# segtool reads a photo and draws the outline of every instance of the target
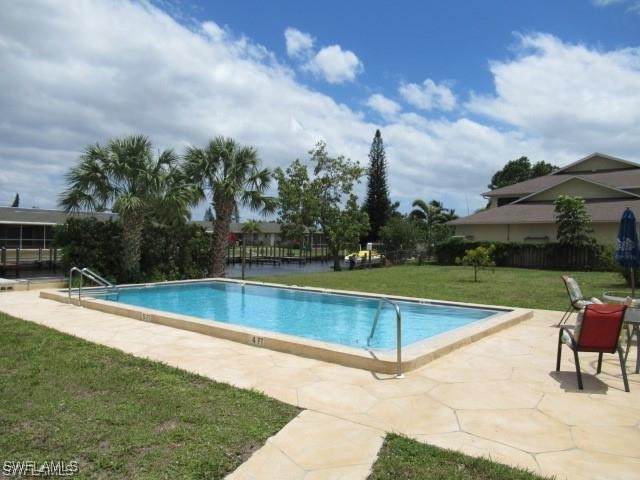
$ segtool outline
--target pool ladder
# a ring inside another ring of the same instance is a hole
[[[83,278],[86,278],[96,283],[104,288],[107,294],[111,294],[116,287],[111,283],[98,274],[86,267],[81,269],[77,267],[71,267],[69,274],[69,279],[68,296],[70,300],[72,296],[73,275],[76,271],[79,275],[79,279],[80,279],[78,291],[78,299],[81,299],[83,284]]]
[[[403,378],[402,369],[402,323],[400,307],[397,303],[385,297],[379,297],[378,307],[376,313],[370,334],[367,340],[367,346],[369,346],[374,335],[382,309],[384,301],[390,304],[394,307],[396,314],[396,341],[397,363],[397,369],[396,378]]]

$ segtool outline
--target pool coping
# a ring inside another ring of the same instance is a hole
[[[79,299],[75,296],[69,298],[67,290],[42,290],[39,297],[65,303],[69,303],[103,312],[199,333],[258,347],[385,374],[399,374],[396,350],[388,351],[368,350],[231,324],[184,315],[86,297]],[[402,348],[401,372],[406,372],[416,369],[450,352],[530,318],[533,314],[532,310],[500,306],[434,300],[393,295],[383,295],[364,292],[319,288],[222,278],[208,278],[204,279],[140,284],[117,285],[124,288],[131,287],[143,288],[147,286],[213,282],[211,281],[261,286],[374,298],[442,305],[490,309],[504,312],[406,346]],[[85,288],[88,293],[102,289]]]

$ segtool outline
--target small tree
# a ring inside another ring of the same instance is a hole
[[[214,216],[211,207],[210,208],[209,206],[205,212],[203,220],[206,222],[213,222],[214,220]]]
[[[19,195],[17,192],[16,194],[13,201],[11,205],[11,207],[19,207],[20,199]]]
[[[460,259],[459,257],[455,260],[457,264],[465,266],[472,266],[474,270],[474,282],[477,282],[477,273],[479,269],[489,267],[495,267],[495,263],[491,256],[496,248],[493,244],[488,247],[479,246],[475,249],[465,250],[465,255]]]
[[[313,231],[316,225],[318,212],[318,201],[312,188],[307,166],[297,159],[285,170],[279,167],[273,172],[278,184],[278,214],[282,239],[287,242],[292,243],[302,248],[305,235],[308,231]]]
[[[557,235],[557,239],[560,244],[578,247],[583,246],[592,245],[596,242],[590,235],[593,231],[591,227],[591,217],[586,210],[584,198],[560,195],[554,203],[555,207],[556,223],[558,226]]]
[[[307,167],[298,160],[294,161],[285,171],[278,169],[275,173],[278,183],[279,198],[278,203],[279,216],[283,226],[283,232],[286,239],[302,241],[306,229],[312,231],[318,228],[324,236],[328,250],[334,261],[334,270],[341,270],[341,254],[343,249],[357,244],[360,235],[367,232],[369,227],[367,214],[360,209],[357,202],[357,196],[352,193],[354,185],[364,173],[360,165],[342,156],[334,157],[329,156],[324,142],[318,142],[313,150],[309,152],[311,161],[314,165],[313,176],[308,175]]]
[[[319,142],[311,152],[311,160],[315,163],[314,172],[315,177],[311,183],[311,189],[318,204],[318,223],[327,243],[327,247],[334,260],[334,270],[339,271],[341,267],[341,252],[344,248],[357,243],[361,234],[369,230],[368,215],[358,207],[356,195],[352,193],[354,184],[358,181],[364,172],[360,165],[342,156],[330,157],[328,153],[324,142]]]

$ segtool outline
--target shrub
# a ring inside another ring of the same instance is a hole
[[[143,281],[156,281],[201,278],[207,275],[211,257],[211,238],[200,225],[166,226],[147,223],[144,227],[141,248],[141,277]],[[101,222],[93,218],[69,218],[64,224],[55,228],[55,240],[58,247],[62,248],[63,267],[66,272],[73,266],[90,268],[114,283],[122,281],[125,277],[122,261],[122,225],[116,221]]]
[[[112,221],[100,221],[92,217],[88,218],[72,218],[68,219],[65,223],[54,228],[55,244],[62,249],[62,265],[63,271],[67,272],[74,266],[81,268],[88,267],[113,282],[120,278],[122,270],[121,260],[122,244],[122,229],[119,223]]]
[[[613,261],[613,247],[596,244],[579,247],[573,247],[556,243],[538,244],[511,242],[465,241],[461,238],[455,237],[438,245],[436,249],[436,260],[439,265],[455,265],[455,259],[463,256],[466,250],[473,249],[481,246],[485,247],[494,246],[493,258],[497,266],[531,268],[565,270],[582,270],[615,271],[616,267]]]
[[[414,252],[421,235],[421,231],[417,222],[401,218],[392,217],[387,224],[380,229],[380,239],[383,244],[382,251],[385,257],[395,262],[402,256],[402,252]]]
[[[198,225],[187,225],[172,227],[157,225],[146,225],[143,233],[141,267],[145,279],[151,281],[176,280],[194,278],[202,278],[207,275],[210,263],[211,253],[211,237],[205,233],[204,228]]]

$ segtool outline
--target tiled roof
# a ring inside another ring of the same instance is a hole
[[[496,208],[491,208],[470,216],[457,219],[449,222],[450,225],[497,224],[555,223],[554,204],[550,203],[529,203],[511,204]],[[633,210],[636,217],[640,216],[640,200],[629,200],[586,202],[586,210],[591,215],[593,223],[618,223],[625,208],[629,207]]]
[[[636,169],[630,169],[616,170],[592,173],[570,174],[563,174],[547,175],[535,178],[484,193],[483,196],[489,197],[498,196],[521,196],[533,193],[550,187],[558,184],[570,177],[581,177],[595,182],[622,189],[633,187],[640,187],[640,168]]]
[[[76,217],[94,217],[101,220],[106,220],[114,218],[118,215],[111,213],[86,212],[72,213],[67,213],[61,210],[51,210],[35,208],[0,207],[0,223],[9,224],[35,224],[44,225],[63,224],[69,216]]]
[[[272,222],[259,222],[260,233],[271,234],[269,233],[279,234],[281,230],[280,224]],[[213,231],[213,223],[209,221],[192,221],[191,223],[197,224],[202,226],[208,231]],[[243,224],[241,223],[232,222],[230,226],[230,231],[234,233],[242,233],[242,228]]]
[[[51,225],[63,224],[68,217],[94,217],[100,220],[116,219],[118,214],[101,212],[89,212],[67,213],[61,210],[52,210],[33,208],[0,207],[0,224],[28,224]],[[260,229],[261,233],[272,233],[279,234],[281,229],[280,224],[273,222],[259,222]],[[204,221],[192,221],[191,223],[198,224],[204,227],[207,231],[212,231],[212,222]],[[241,233],[243,223],[231,223],[231,231],[237,233]]]

